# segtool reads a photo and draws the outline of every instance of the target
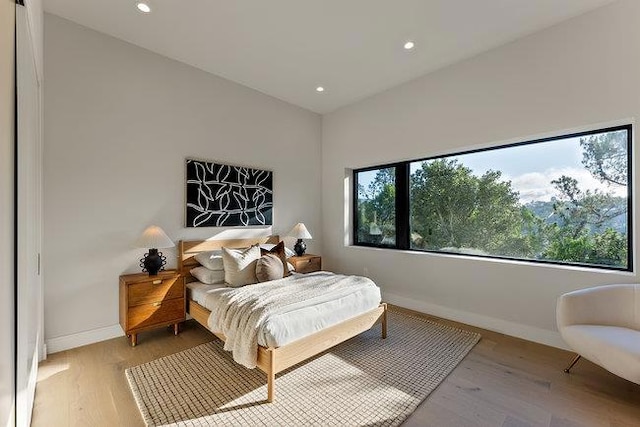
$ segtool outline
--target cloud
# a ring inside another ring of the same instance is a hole
[[[551,168],[541,172],[535,172],[522,174],[514,177],[505,176],[505,180],[511,180],[512,186],[520,195],[520,201],[523,203],[528,203],[532,201],[549,201],[553,197],[557,197],[559,193],[550,182],[564,175],[572,177],[578,181],[578,186],[582,191],[591,190],[599,190],[605,192],[611,192],[617,196],[625,197],[627,193],[626,187],[605,184],[594,178],[586,169],[576,168]]]

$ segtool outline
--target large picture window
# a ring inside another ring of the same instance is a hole
[[[358,245],[576,265],[632,271],[631,189],[631,125],[616,127],[412,161],[354,170],[354,244]]]

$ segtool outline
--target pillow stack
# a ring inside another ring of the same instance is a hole
[[[286,261],[288,257],[295,255],[292,251],[284,246],[284,242],[282,241],[275,245],[271,244],[257,245],[248,248],[238,249],[223,248],[218,251],[211,251],[199,253],[193,257],[202,265],[191,270],[191,274],[202,283],[209,284],[222,284],[226,282],[229,286],[236,287],[288,277],[294,269],[292,265]]]
[[[201,265],[201,266],[191,269],[190,272],[196,279],[202,283],[211,285],[212,284],[224,284],[225,280],[225,274],[222,256],[222,251],[209,251],[199,253],[194,257]]]

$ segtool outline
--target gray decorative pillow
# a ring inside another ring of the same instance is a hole
[[[225,280],[230,286],[237,287],[249,284],[257,283],[256,270],[256,264],[261,255],[259,246],[254,246],[244,249],[234,249],[222,248],[222,254],[225,276]]]
[[[257,261],[256,266],[256,276],[259,282],[264,282],[283,278],[284,271],[284,267],[280,257],[274,254],[265,254]]]
[[[202,283],[210,285],[215,284],[223,284],[225,281],[225,274],[224,270],[211,270],[203,266],[199,266],[190,270],[191,275],[197,279]]]
[[[223,270],[222,250],[216,250],[214,251],[209,251],[198,253],[194,257],[200,264],[210,270],[215,270],[219,271]]]

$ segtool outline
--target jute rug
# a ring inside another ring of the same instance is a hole
[[[148,426],[202,426],[223,425],[246,426],[260,425],[277,426],[385,426],[399,425],[439,385],[480,339],[479,334],[446,326],[397,312],[389,312],[388,339],[380,339],[380,328],[376,327],[278,375],[276,379],[276,399],[274,403],[266,403],[266,376],[260,371],[247,369],[235,363],[218,340],[126,370],[126,375],[143,418]]]

